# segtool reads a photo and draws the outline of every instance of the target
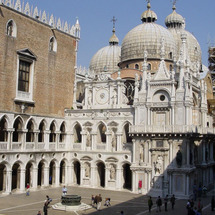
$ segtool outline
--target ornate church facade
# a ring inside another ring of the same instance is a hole
[[[166,27],[156,24],[157,16],[148,1],[147,9],[141,16],[142,23],[129,31],[123,40],[121,47],[113,27],[113,34],[109,41],[109,45],[99,50],[92,58],[89,69],[77,67],[77,44],[80,38],[80,27],[78,21],[71,27],[67,24],[46,15],[37,9],[31,10],[28,4],[22,8],[19,0],[13,5],[10,0],[1,1],[0,8],[3,15],[0,19],[1,32],[0,37],[5,39],[0,41],[1,47],[0,66],[3,72],[0,81],[2,93],[0,107],[0,190],[4,195],[13,192],[24,192],[27,183],[35,190],[50,186],[71,185],[118,190],[126,189],[136,193],[149,194],[153,196],[170,194],[174,194],[179,197],[187,197],[191,195],[194,185],[199,186],[205,185],[209,188],[213,185],[214,173],[214,137],[213,119],[208,113],[207,101],[212,84],[210,76],[202,76],[201,50],[198,42],[194,36],[185,29],[185,19],[177,13],[173,4],[173,11],[165,20]],[[26,23],[32,26],[27,38],[38,32],[44,32],[43,40],[35,36],[33,44],[28,39],[22,43],[23,37],[21,33],[22,25],[19,19],[25,19]],[[5,88],[13,83],[17,83],[9,91]],[[67,61],[63,60],[66,55],[71,57]]]

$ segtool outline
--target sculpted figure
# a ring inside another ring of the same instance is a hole
[[[90,133],[91,132],[87,131],[86,144],[87,147],[91,146],[90,145],[91,140]]]
[[[85,163],[85,177],[89,177],[90,173],[90,167],[88,163]]]
[[[182,164],[182,154],[180,150],[181,149],[179,149],[176,155],[176,161],[178,166],[180,167]]]
[[[110,179],[114,180],[116,176],[116,171],[114,166],[112,165],[111,164],[110,171]]]
[[[116,149],[116,136],[114,131],[112,129],[112,135],[111,144],[113,149]]]
[[[155,174],[158,173],[156,174],[161,174],[162,168],[163,160],[162,156],[159,155],[156,162],[155,163]]]

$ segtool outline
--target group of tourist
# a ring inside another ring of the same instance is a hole
[[[175,201],[176,199],[174,195],[174,193],[170,199],[169,198],[169,197],[167,194],[166,196],[163,200],[164,200],[165,211],[167,211],[167,205],[169,200],[170,200],[171,204],[171,207],[173,211],[174,209]],[[161,207],[163,202],[162,201],[161,197],[159,195],[156,200],[157,212],[161,212]],[[152,208],[153,204],[153,201],[151,197],[151,195],[148,200],[148,208],[150,213]]]
[[[91,200],[91,204],[94,208],[95,206],[97,210],[100,210],[101,205],[102,201],[102,199],[101,194],[95,196],[93,195],[92,195]]]

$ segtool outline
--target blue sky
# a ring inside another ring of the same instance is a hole
[[[45,10],[47,13],[52,14],[56,17],[73,25],[75,22],[78,16],[81,27],[81,39],[79,43],[78,60],[78,65],[88,67],[91,59],[96,52],[101,48],[107,46],[112,33],[112,27],[113,25],[111,21],[112,17],[115,16],[117,20],[116,25],[116,34],[120,41],[120,46],[123,39],[127,33],[137,25],[141,24],[140,15],[146,10],[147,0],[28,0],[29,4],[38,7],[41,11]],[[176,11],[186,19],[186,29],[194,35],[200,44],[202,51],[202,56],[203,64],[208,65],[208,54],[207,52],[209,45],[215,45],[215,15],[214,11],[215,5],[215,0],[178,0],[176,6]],[[156,12],[158,19],[156,23],[164,26],[165,19],[172,11],[172,0],[151,0],[151,9]]]

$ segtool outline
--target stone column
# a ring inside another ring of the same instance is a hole
[[[111,151],[112,151],[111,137],[112,133],[109,131],[105,133],[106,135],[106,151],[110,152]]]
[[[34,140],[35,146],[34,144],[34,149],[38,149],[38,138],[40,130],[39,132],[39,130],[35,130],[34,133]]]
[[[49,167],[44,167],[43,169],[44,173],[43,175],[44,177],[43,183],[44,182],[43,186],[49,186]]]
[[[72,138],[73,132],[72,131],[68,131],[66,134],[66,141],[65,142],[66,146],[65,144],[65,149],[72,150],[73,146]]]
[[[122,133],[118,132],[116,133],[117,139],[117,149],[118,153],[120,151],[122,151],[122,143],[123,145],[122,140]]]
[[[205,157],[205,141],[202,141],[202,156],[203,154],[202,158],[203,158],[202,162],[205,163],[206,162]]]
[[[186,163],[188,167],[190,164],[190,144],[189,140],[186,141],[186,146],[187,155],[186,158],[187,156],[186,160],[187,159]]]
[[[172,195],[172,173],[170,171],[169,176],[169,194]]]
[[[123,169],[121,167],[117,167],[116,172],[116,189],[119,190],[123,189],[122,178],[123,173]]]
[[[137,184],[138,184],[136,175],[136,171],[132,171],[132,192],[136,193],[137,191]]]
[[[55,186],[58,187],[60,183],[60,180],[59,182],[60,178],[60,167],[59,166],[55,166]]]
[[[93,132],[91,133],[92,137],[92,150],[96,150],[97,146],[96,148],[97,144],[97,133],[95,132]]]
[[[169,145],[169,161],[170,165],[172,165],[173,157],[173,140],[170,140],[168,141]]]
[[[85,163],[81,162],[81,166],[80,175],[80,185],[83,185],[83,179],[85,175],[85,169],[84,164]]]
[[[7,146],[7,150],[8,150],[12,149],[13,135],[14,129],[12,128],[10,129],[8,129],[8,135]]]
[[[213,156],[213,141],[210,141],[210,146],[209,144],[210,148],[210,161],[213,162],[214,161]]]
[[[50,130],[45,130],[44,133],[44,142],[45,144],[44,149],[49,149],[49,138]]]
[[[55,133],[56,135],[55,148],[56,149],[58,150],[59,149],[60,135],[61,131],[56,131]]]
[[[91,180],[92,178],[91,182],[91,186],[93,187],[97,187],[97,166],[93,166],[92,164],[91,169]]]
[[[84,150],[86,150],[86,139],[87,135],[86,131],[82,131],[81,133],[82,137],[81,149]]]
[[[21,141],[18,142],[21,142],[21,148],[22,150],[26,150],[26,133],[29,131],[27,129],[23,129],[21,132],[22,136],[21,134]]]
[[[189,174],[186,174],[186,191],[185,191],[187,196],[189,196]]]
[[[32,189],[35,190],[37,189],[38,181],[38,168],[33,168],[32,173]]]
[[[24,192],[25,190],[25,169],[21,169],[19,170],[20,172],[20,177],[17,179],[21,181],[18,183],[20,183],[20,187],[19,188],[21,192]]]
[[[132,146],[133,150],[133,158],[132,163],[136,163],[136,143],[135,139],[132,139],[132,144],[133,148]]]
[[[6,173],[6,186],[5,193],[7,193],[7,194],[11,193],[12,187],[12,170],[7,170]]]
[[[67,176],[65,182],[66,184],[70,186],[73,185],[73,172],[72,174],[73,170],[72,172],[73,168],[73,164],[69,163],[67,166]]]
[[[109,173],[108,175],[109,171],[109,170],[106,166],[105,164],[105,187],[104,185],[105,188],[108,187],[108,179]]]

